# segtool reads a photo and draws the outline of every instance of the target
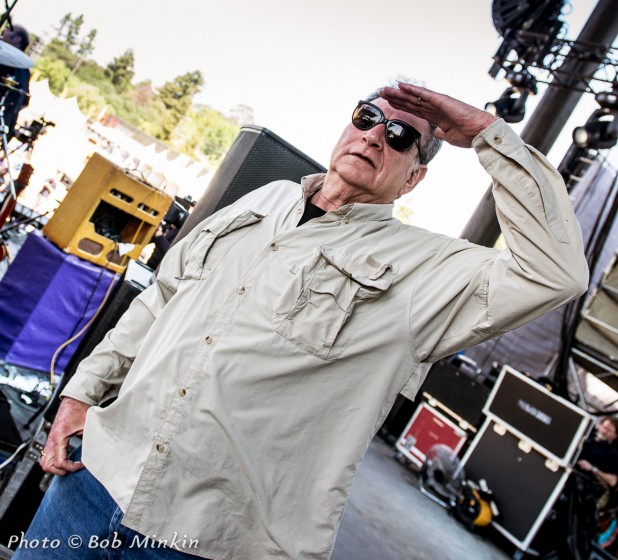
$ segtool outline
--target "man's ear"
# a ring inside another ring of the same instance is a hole
[[[399,196],[402,196],[411,192],[418,183],[425,177],[427,170],[427,165],[421,164],[414,169],[402,187],[399,193]]]

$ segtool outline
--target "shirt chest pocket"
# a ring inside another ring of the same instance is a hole
[[[293,280],[287,285],[273,312],[273,322],[276,332],[300,348],[323,359],[335,359],[340,356],[352,339],[361,317],[368,308],[368,304],[382,296],[392,283],[395,276],[395,267],[390,264],[382,264],[369,256],[363,261],[353,260],[321,246],[318,253],[300,269],[295,272]]]
[[[249,232],[249,229],[238,231],[260,221],[264,216],[251,211],[246,211],[240,214],[223,216],[210,222],[203,230],[188,250],[184,265],[184,273],[180,280],[201,280],[206,279],[219,263],[234,243]],[[228,243],[216,243],[224,238]]]

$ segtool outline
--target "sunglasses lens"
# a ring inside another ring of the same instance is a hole
[[[418,136],[418,132],[410,126],[404,123],[390,121],[387,127],[386,136],[388,144],[394,149],[398,151],[405,151],[411,148]]]
[[[383,114],[379,108],[367,102],[359,102],[352,116],[352,122],[354,126],[361,130],[368,130],[384,122],[386,125],[386,140],[389,146],[397,151],[403,152],[409,150],[412,146],[420,137],[420,133],[412,126],[402,121],[394,120],[390,121],[384,118]]]
[[[382,116],[377,109],[367,104],[360,104],[355,110],[352,117],[353,124],[358,128],[362,130],[368,130],[380,123]]]

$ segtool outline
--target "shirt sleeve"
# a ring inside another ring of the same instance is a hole
[[[418,360],[433,362],[452,353],[513,329],[562,305],[586,291],[588,282],[588,269],[584,254],[581,230],[575,216],[562,178],[541,153],[526,144],[501,120],[497,120],[472,141],[480,162],[492,177],[497,216],[506,246],[504,250],[482,247],[460,239],[450,240],[437,255],[413,295],[410,327],[413,350]]]
[[[184,271],[185,257],[191,245],[203,228],[215,216],[213,215],[197,226],[184,238],[170,249],[163,259],[154,283],[133,300],[129,308],[123,315],[113,329],[109,331],[88,357],[82,361],[62,392],[61,397],[70,397],[91,405],[96,405],[117,395],[121,385],[149,329],[163,308],[176,292],[179,280]]]

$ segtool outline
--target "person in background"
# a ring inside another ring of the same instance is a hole
[[[590,474],[592,478],[592,484],[587,486],[583,484],[579,484],[580,493],[584,496],[582,507],[578,508],[582,513],[582,518],[588,512],[588,519],[582,519],[581,525],[588,524],[591,539],[594,535],[597,543],[608,552],[616,556],[618,551],[618,418],[611,416],[605,416],[599,420],[592,435],[584,444],[576,466],[582,471]]]
[[[26,68],[16,68],[4,65],[0,65],[0,98],[4,97],[4,121],[7,128],[7,139],[10,140],[13,136],[18,114],[21,109],[29,104],[29,91],[30,71]],[[22,26],[16,24],[11,27],[6,27],[0,36],[1,40],[25,52],[29,44],[29,36],[27,30]]]
[[[582,471],[589,472],[602,484],[610,488],[616,488],[618,481],[618,419],[611,416],[605,416],[597,424],[594,435],[584,443],[577,465]]]

